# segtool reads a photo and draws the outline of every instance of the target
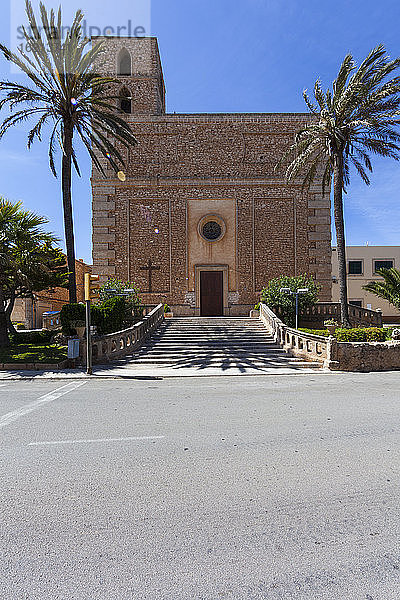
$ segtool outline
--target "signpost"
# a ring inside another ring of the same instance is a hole
[[[298,324],[299,302],[299,295],[302,294],[306,293],[310,290],[307,288],[303,288],[297,289],[296,293],[290,289],[292,288],[281,288],[279,293],[285,293],[290,294],[295,296],[295,303],[296,323],[295,328],[298,329]]]
[[[100,280],[98,275],[92,275],[89,273],[85,273],[85,294],[86,316],[86,372],[89,376],[93,374],[92,361],[92,345],[91,322],[91,300],[94,299],[96,294],[98,290],[98,285],[92,285]]]

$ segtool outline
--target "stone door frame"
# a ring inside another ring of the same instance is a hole
[[[195,315],[200,317],[201,306],[200,272],[204,271],[221,271],[223,274],[223,315],[228,317],[229,313],[228,297],[229,281],[229,265],[216,264],[210,265],[195,265],[195,299],[196,303],[195,310]]]

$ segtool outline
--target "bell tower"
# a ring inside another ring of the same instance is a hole
[[[125,37],[97,36],[92,38],[93,43],[102,42],[102,51],[99,55],[95,66],[97,71],[103,75],[117,78],[120,83],[115,94],[119,96],[118,106],[123,113],[135,115],[165,115],[165,87],[157,39],[152,37],[144,38],[133,37],[129,38]]]

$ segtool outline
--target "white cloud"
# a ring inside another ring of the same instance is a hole
[[[4,149],[0,149],[0,160],[3,164],[6,163],[12,163],[16,162],[17,163],[32,164],[38,162],[38,157],[33,154],[27,150],[19,152],[11,150]]]

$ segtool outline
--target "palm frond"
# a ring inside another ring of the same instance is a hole
[[[343,171],[342,178],[344,192],[351,179],[351,164],[367,185],[370,181],[367,172],[372,172],[371,154],[400,160],[400,77],[394,73],[400,66],[400,59],[390,60],[383,46],[379,45],[371,50],[358,69],[351,54],[345,56],[331,90],[329,89],[324,93],[319,79],[314,83],[314,102],[303,92],[305,102],[312,116],[308,125],[297,133],[293,144],[278,164],[288,163],[286,169],[286,176],[289,181],[303,173],[305,181],[309,184],[321,173],[324,188],[330,181],[333,171],[334,156],[340,154],[342,158]],[[318,117],[320,122],[316,123],[314,117]]]
[[[375,295],[380,298],[384,299],[397,308],[400,309],[400,270],[394,268],[389,269],[382,269],[377,272],[377,274],[383,277],[383,281],[373,281],[363,286],[363,289]]]
[[[45,123],[52,122],[53,128],[49,138],[49,164],[52,172],[56,177],[55,152],[57,143],[64,153],[63,135],[67,127],[81,137],[86,135],[84,143],[97,168],[101,163],[93,158],[96,153],[109,159],[109,163],[116,171],[124,165],[123,154],[115,147],[118,143],[128,148],[135,144],[136,140],[129,124],[117,113],[115,104],[117,96],[112,92],[117,80],[99,75],[94,71],[94,65],[102,49],[102,42],[89,47],[90,41],[82,35],[83,13],[78,10],[64,39],[61,11],[47,10],[41,1],[39,8],[40,27],[36,18],[31,2],[26,0],[26,10],[30,31],[22,26],[22,33],[31,50],[29,54],[20,49],[18,55],[0,44],[0,51],[8,61],[14,63],[29,78],[28,86],[6,81],[0,82],[0,108],[7,106],[11,109],[20,105],[29,104],[5,118],[0,126],[0,138],[11,128],[34,117],[39,117],[28,133],[28,149],[36,138],[40,140]],[[73,149],[71,159],[78,176],[80,172],[76,155]]]

